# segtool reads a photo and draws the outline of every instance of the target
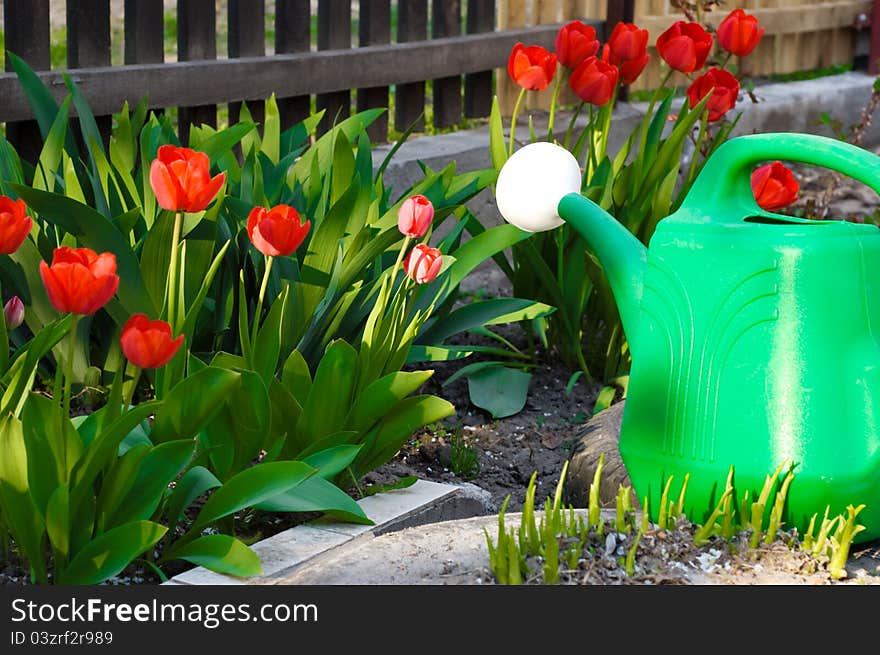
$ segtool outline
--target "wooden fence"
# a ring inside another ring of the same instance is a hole
[[[434,127],[457,125],[464,117],[488,116],[493,94],[493,69],[505,65],[511,48],[518,40],[552,47],[558,26],[538,26],[517,30],[495,31],[496,0],[371,0],[355,2],[348,0],[227,0],[218,4],[226,7],[228,58],[217,58],[216,0],[176,0],[177,62],[164,62],[164,11],[162,0],[124,0],[124,64],[111,67],[111,20],[111,0],[66,0],[67,68],[90,103],[105,135],[110,131],[110,114],[120,109],[125,99],[134,104],[147,94],[151,108],[179,107],[179,123],[184,141],[190,124],[216,124],[217,104],[230,103],[230,120],[234,120],[242,100],[261,100],[275,92],[285,126],[309,114],[313,97],[317,108],[327,110],[322,128],[356,108],[385,107],[389,105],[389,88],[393,89],[394,125],[398,131],[421,119],[426,105],[426,81],[431,81]],[[60,70],[50,70],[50,0],[3,0],[6,48],[26,60],[47,83],[59,100],[66,93]],[[7,136],[21,151],[38,142],[32,111],[14,73],[0,74],[0,122],[7,123]],[[266,56],[266,5],[274,12],[274,54]],[[370,134],[379,141],[388,137],[387,116],[374,125]],[[257,105],[249,106],[257,121],[260,117]]]
[[[463,118],[488,116],[495,91],[509,110],[514,94],[504,69],[511,47],[519,41],[553,47],[559,23],[575,18],[592,22],[602,38],[605,25],[633,19],[650,30],[652,42],[678,16],[666,0],[421,0],[191,0],[124,0],[124,65],[111,66],[111,48],[119,46],[111,26],[111,0],[66,0],[66,68],[88,99],[106,136],[110,130],[110,114],[148,95],[151,108],[176,107],[184,141],[191,123],[216,124],[218,104],[229,103],[230,120],[235,120],[242,101],[262,100],[275,92],[286,126],[309,114],[313,104],[327,110],[324,127],[353,110],[394,105],[393,126],[402,131],[431,108],[435,128],[455,125]],[[763,43],[747,62],[751,73],[786,72],[852,61],[855,17],[872,9],[868,0],[741,0],[768,30]],[[50,0],[3,0],[5,47],[28,62],[48,84],[59,101],[66,92],[60,70],[50,70]],[[8,139],[31,161],[39,138],[31,109],[14,73],[0,73],[0,122],[6,123]],[[164,61],[165,13],[176,12],[176,62]],[[217,6],[225,13],[227,58],[218,58]],[[639,84],[648,87],[660,80],[657,56]],[[390,122],[386,116],[372,127],[371,134],[377,141],[386,139]],[[267,41],[266,22],[273,14],[274,41]],[[261,108],[257,102],[249,108],[259,121]],[[547,101],[550,93],[529,101]],[[493,69],[501,70],[493,84]]]

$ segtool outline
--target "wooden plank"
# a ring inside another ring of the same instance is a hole
[[[318,50],[334,50],[347,49],[351,47],[351,2],[347,0],[318,0]],[[351,93],[348,89],[326,94],[318,94],[316,98],[316,106],[318,110],[325,110],[325,114],[318,128],[318,134],[324,133],[337,122],[342,120],[350,115],[351,107]]]
[[[498,30],[510,30],[524,28],[528,23],[528,9],[526,0],[504,0],[499,4],[498,25]],[[521,88],[511,80],[507,68],[507,59],[505,59],[496,72],[496,92],[502,114],[510,116]],[[552,43],[555,48],[555,35]],[[523,43],[532,43],[527,40]]]
[[[456,125],[461,121],[462,107],[461,75],[455,75],[433,80],[433,104],[434,124],[435,128],[444,128]],[[432,12],[432,38],[456,36],[461,34],[461,0],[433,0]]]
[[[126,64],[141,63],[160,63],[164,61],[164,36],[163,5],[152,0],[125,0],[124,7],[124,60]]]
[[[26,4],[16,0],[4,0],[4,20],[5,48],[20,57],[36,70],[48,70],[50,66],[50,23],[49,0],[34,0]],[[42,147],[42,138],[37,122],[32,120],[6,122],[6,137],[15,148],[21,158],[32,163],[37,161]],[[11,61],[7,58],[5,62],[5,70],[12,70]]]
[[[71,69],[102,66],[109,66],[111,62],[110,37],[110,0],[66,0],[67,44],[67,66]],[[109,145],[112,122],[111,115],[102,115],[96,112],[95,120],[105,146]],[[79,137],[79,129],[75,130]],[[113,111],[118,111],[118,107]]]
[[[309,0],[276,0],[275,29],[275,54],[284,54],[309,51],[311,46],[310,26],[311,22],[311,9]],[[282,97],[279,93],[278,103],[282,129],[286,129],[306,118],[311,112],[311,99],[309,95],[303,95],[291,97]]]
[[[216,15],[214,0],[178,0],[177,5],[178,27],[178,62],[210,60],[216,59]],[[178,113],[179,137],[184,144],[188,143],[190,126],[205,124],[216,126],[216,102],[186,102],[187,94],[180,94],[179,99],[183,101]],[[191,79],[190,85],[200,84],[200,80]],[[157,81],[156,87],[151,92],[155,93],[162,82]],[[159,103],[158,106],[166,106],[174,103]]]
[[[492,93],[492,70],[466,75],[464,83],[464,115],[469,118],[487,116],[491,113]],[[494,29],[495,19],[495,0],[468,0],[466,23],[466,30],[468,34],[476,34],[490,32]]]
[[[505,66],[510,51],[516,42],[528,42],[552,48],[559,26],[552,25],[525,29],[446,38],[419,42],[253,58],[206,60],[83,69],[75,72],[74,78],[96,111],[106,113],[117,110],[125,99],[136,100],[149,91],[151,106],[200,105],[265,98],[274,91],[280,96],[304,95],[309,92],[326,93],[353,88],[379,86],[477,72],[487,67]],[[0,74],[0,121],[31,118],[30,109],[14,74]],[[63,98],[63,87],[59,71],[39,73],[59,100]]]
[[[371,0],[360,5],[359,28],[359,46],[386,44],[391,42],[391,23],[390,0]],[[371,108],[389,108],[389,90],[388,86],[357,89],[357,108],[359,112]],[[373,142],[384,142],[388,140],[388,116],[387,111],[367,128],[367,132]]]
[[[415,122],[415,131],[424,131],[425,86],[424,81],[397,84],[395,96],[395,130],[404,131]],[[398,19],[397,42],[402,43],[425,41],[427,37],[427,0],[398,0]]]
[[[265,55],[265,3],[261,0],[228,0],[228,53],[230,58],[252,57]],[[262,124],[265,112],[263,102],[250,103],[248,108],[253,119],[256,123]],[[233,125],[239,122],[241,103],[235,102],[229,104],[229,124]]]

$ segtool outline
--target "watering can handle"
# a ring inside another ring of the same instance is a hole
[[[821,166],[832,169],[861,182],[880,194],[880,157],[862,148],[834,139],[815,135],[786,133],[769,133],[737,137],[724,143],[710,156],[689,192],[682,206],[701,212],[704,217],[708,213],[705,208],[717,206],[721,203],[736,204],[743,213],[743,218],[750,215],[768,215],[766,211],[759,208],[751,190],[750,180],[751,172],[757,164],[768,161],[783,160]]]

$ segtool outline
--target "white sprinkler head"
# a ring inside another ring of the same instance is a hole
[[[537,142],[525,146],[514,153],[502,167],[496,183],[496,200],[499,211],[506,221],[528,232],[546,231],[560,226],[563,222],[557,213],[557,206],[562,197],[572,192],[581,192],[581,172],[575,157],[563,147],[547,142]]]

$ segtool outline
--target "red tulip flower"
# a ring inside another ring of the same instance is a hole
[[[540,46],[525,46],[521,43],[517,43],[512,50],[508,62],[508,71],[511,78],[521,87],[527,90],[542,91],[547,87],[555,75],[557,56]]]
[[[709,123],[720,120],[726,112],[734,107],[738,96],[740,87],[739,83],[731,73],[722,69],[712,67],[707,72],[695,79],[687,90],[689,105],[693,109],[711,90],[712,94],[706,105]]]
[[[577,19],[566,24],[559,30],[555,44],[556,56],[559,63],[569,68],[574,69],[588,57],[596,54],[599,48],[599,42],[596,37],[596,30]]]
[[[128,360],[137,367],[144,369],[155,369],[166,365],[173,357],[181,346],[184,337],[181,333],[176,339],[172,339],[171,325],[163,320],[150,321],[146,315],[138,313],[130,317],[123,328],[120,340],[123,352]]]
[[[398,212],[398,229],[403,235],[413,238],[420,238],[424,236],[433,221],[434,209],[429,199],[423,195],[415,195],[406,199],[401,205]]]
[[[571,75],[569,83],[574,92],[585,102],[598,106],[603,106],[609,102],[613,95],[619,76],[618,68],[594,56],[593,56],[586,59]]]
[[[759,206],[766,210],[772,210],[782,208],[790,205],[797,200],[799,185],[792,172],[778,160],[756,168],[751,175],[751,185],[754,196]]]
[[[648,30],[639,28],[631,23],[619,22],[612,32],[607,44],[610,48],[613,59],[612,63],[624,62],[644,59],[647,54]]]
[[[40,261],[40,273],[51,303],[59,312],[83,315],[92,315],[106,304],[116,292],[119,284],[119,278],[116,274],[116,259],[114,253],[103,253],[99,255],[89,248],[72,248],[64,246],[54,250],[51,267],[44,261]]]
[[[210,178],[210,164],[207,154],[187,148],[170,145],[159,146],[157,157],[151,164],[150,173],[150,182],[159,204],[162,208],[173,211],[196,212],[204,210],[217,194],[225,181],[225,172]]]
[[[742,9],[734,9],[721,23],[717,29],[717,37],[723,48],[732,54],[742,57],[749,55],[759,43],[764,32],[764,28],[759,26],[756,17],[748,14]]]
[[[25,313],[25,309],[21,300],[18,296],[14,296],[4,305],[3,312],[7,329],[15,329],[21,325],[24,319]]]
[[[442,254],[438,249],[422,244],[418,244],[408,253],[403,263],[404,270],[409,277],[419,284],[423,284],[431,282],[436,278],[440,271],[442,264]]]
[[[713,43],[713,37],[700,24],[693,22],[677,21],[658,37],[656,45],[661,56],[672,69],[686,74],[701,69],[704,65]]]
[[[249,215],[247,229],[249,237],[256,248],[266,256],[287,256],[291,254],[302,244],[310,229],[310,221],[303,222],[299,214],[295,208],[282,204],[268,210],[263,207],[254,207]]]
[[[30,233],[33,222],[26,212],[26,206],[23,200],[13,200],[6,196],[0,196],[0,254],[11,254],[17,250]]]
[[[651,56],[646,53],[640,58],[628,60],[621,60],[614,55],[608,44],[603,45],[601,60],[617,66],[620,72],[620,78],[622,83],[626,85],[630,85],[634,83],[644,70]]]

